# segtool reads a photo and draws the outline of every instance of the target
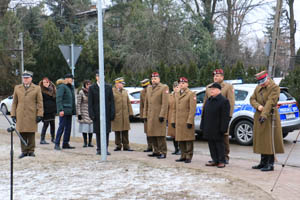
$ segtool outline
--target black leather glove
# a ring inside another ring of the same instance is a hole
[[[15,125],[17,121],[15,116],[12,116],[11,118],[14,124],[15,122]]]
[[[176,127],[175,123],[171,123],[171,125],[173,128],[177,128]]]
[[[259,116],[259,121],[261,125],[262,123],[263,125],[264,121],[266,121],[266,118],[261,116],[260,118]]]
[[[192,128],[192,124],[188,123],[187,124],[187,128],[190,129]]]
[[[134,118],[133,115],[129,115],[129,119],[131,122]]]
[[[39,116],[36,117],[36,121],[37,123],[41,122],[43,118]]]
[[[78,120],[82,120],[82,116],[80,115],[78,115]]]
[[[162,123],[164,120],[164,118],[163,117],[159,117],[159,121]]]

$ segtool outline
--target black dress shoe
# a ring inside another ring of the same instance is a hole
[[[129,148],[130,149],[123,149],[123,151],[135,151],[133,150]]]
[[[75,147],[69,145],[69,144],[65,144],[61,147],[64,149],[75,149]]]
[[[113,150],[116,151],[121,151],[121,148],[117,147]]]
[[[41,139],[40,144],[50,144],[44,140],[42,140]]]
[[[147,149],[142,152],[152,152],[152,149]]]
[[[265,172],[268,171],[274,171],[274,166],[270,164],[265,165],[263,168],[260,169],[260,170]]]
[[[88,144],[88,147],[94,147],[94,145],[90,144]]]
[[[187,159],[183,162],[187,163],[191,163],[191,159]]]
[[[174,161],[178,162],[185,162],[187,160],[185,158],[181,158]]]
[[[83,148],[86,148],[87,146],[87,144],[85,144],[84,143]]]
[[[19,159],[21,159],[29,155],[26,153],[22,153],[19,155]]]
[[[162,154],[159,156],[157,156],[157,159],[165,159],[166,158],[166,154]]]
[[[265,167],[265,165],[260,163],[260,164],[253,166],[252,165],[252,169],[261,169]]]
[[[57,145],[55,145],[54,148],[56,150],[61,150],[61,148]]]
[[[157,153],[151,153],[153,154],[148,154],[149,157],[157,157],[161,155]]]
[[[101,155],[101,153],[102,152],[98,151],[97,150],[96,155]]]
[[[107,151],[107,155],[111,155],[111,153]]]
[[[181,151],[180,150],[176,150],[176,151],[171,154],[173,155],[181,155]]]
[[[35,153],[34,152],[30,152],[29,154],[28,152],[28,156],[33,157],[35,157]]]

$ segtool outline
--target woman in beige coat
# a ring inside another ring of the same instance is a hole
[[[175,150],[172,154],[175,155],[180,155],[181,153],[178,143],[175,139],[175,128],[173,128],[171,124],[172,116],[173,111],[174,113],[175,105],[175,96],[179,91],[179,86],[177,81],[176,80],[173,84],[173,91],[169,96],[168,113],[168,123],[167,127],[168,127],[167,131],[167,135],[171,137],[173,141],[173,143]]]
[[[80,90],[78,95],[77,96],[77,105],[76,110],[77,108],[77,114],[79,125],[79,132],[81,132],[83,136],[84,142],[83,148],[84,147],[93,147],[92,143],[93,131],[93,121],[90,119],[88,109],[88,92],[89,88],[91,85],[91,81],[89,80],[85,80],[83,83],[83,88]],[[88,136],[88,140],[87,142],[87,138]]]

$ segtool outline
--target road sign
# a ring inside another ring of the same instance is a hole
[[[59,47],[64,57],[70,68],[72,68],[72,64],[73,64],[75,69],[75,65],[79,57],[82,50],[82,46],[78,45],[73,45],[73,49],[74,53],[73,60],[74,63],[72,63],[72,45],[59,45]]]

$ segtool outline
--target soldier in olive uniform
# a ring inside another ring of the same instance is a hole
[[[147,120],[147,133],[149,137],[152,137],[154,150],[153,153],[148,155],[148,156],[152,157],[156,157],[160,159],[166,158],[167,151],[166,138],[166,125],[165,121],[167,118],[168,107],[168,103],[169,89],[167,85],[160,83],[160,78],[158,72],[153,72],[151,76],[152,76],[152,85],[148,86],[147,91],[143,116],[144,120]]]
[[[281,124],[280,117],[277,107],[278,102],[280,93],[280,89],[268,75],[266,71],[263,71],[255,75],[258,82],[258,84],[253,94],[250,99],[250,103],[256,110],[254,117],[253,142],[253,147],[254,153],[261,154],[261,159],[259,164],[251,168],[255,169],[259,169],[262,171],[274,171],[274,155],[277,153],[284,153],[283,141]],[[272,118],[274,121],[274,133],[272,130]]]
[[[132,106],[131,105],[127,91],[123,88],[125,83],[123,78],[121,77],[116,79],[115,80],[115,87],[111,90],[113,90],[114,101],[115,105],[115,117],[113,121],[112,122],[112,131],[115,131],[115,141],[116,147],[113,151],[119,151],[123,148],[124,151],[133,151],[130,149],[129,142],[128,132],[130,129],[130,118],[132,118],[133,114]]]
[[[150,84],[150,80],[149,79],[145,79],[140,82],[143,89],[140,93],[140,116],[144,124],[144,132],[146,133],[147,143],[147,149],[143,151],[146,152],[152,152],[153,148],[152,147],[153,145],[151,140],[152,138],[147,135],[147,121],[142,119],[144,109],[144,105],[147,89],[147,88]]]
[[[216,69],[215,71],[214,69],[213,76],[214,82],[219,83],[221,86],[222,87],[221,92],[222,95],[229,100],[230,106],[230,117],[231,119],[234,110],[235,100],[234,89],[232,85],[224,82],[224,73],[223,69]],[[225,152],[225,163],[228,164],[229,164],[229,155],[230,151],[229,140],[229,129],[226,134],[225,132],[224,138]],[[206,93],[204,99],[203,108],[205,104],[205,103],[210,96],[210,90],[209,86],[213,84],[211,82],[206,88]]]
[[[169,96],[168,114],[168,124],[167,135],[171,137],[173,141],[173,143],[175,150],[172,154],[175,155],[181,155],[181,150],[180,152],[178,141],[175,140],[175,136],[176,136],[175,132],[176,132],[175,128],[171,125],[173,113],[174,113],[175,105],[175,95],[177,95],[180,89],[179,86],[178,81],[175,81],[173,84],[173,91]]]
[[[172,126],[176,129],[175,134],[176,134],[175,138],[179,143],[180,148],[181,152],[181,157],[175,162],[180,162],[191,163],[193,155],[193,142],[195,139],[195,134],[194,119],[196,111],[196,97],[195,93],[191,91],[188,87],[188,79],[184,77],[179,78],[180,91],[175,96],[175,107],[174,111],[172,115]]]
[[[33,73],[29,71],[24,71],[23,75],[22,73],[23,84],[15,86],[14,90],[12,107],[11,112],[11,117],[14,123],[16,123],[16,128],[27,143],[29,145],[25,146],[21,140],[21,148],[22,152],[19,158],[22,158],[26,156],[35,157],[34,151],[35,149],[35,133],[37,130],[37,124],[42,120],[43,112],[43,100],[41,90],[39,86],[32,83],[32,79]]]

